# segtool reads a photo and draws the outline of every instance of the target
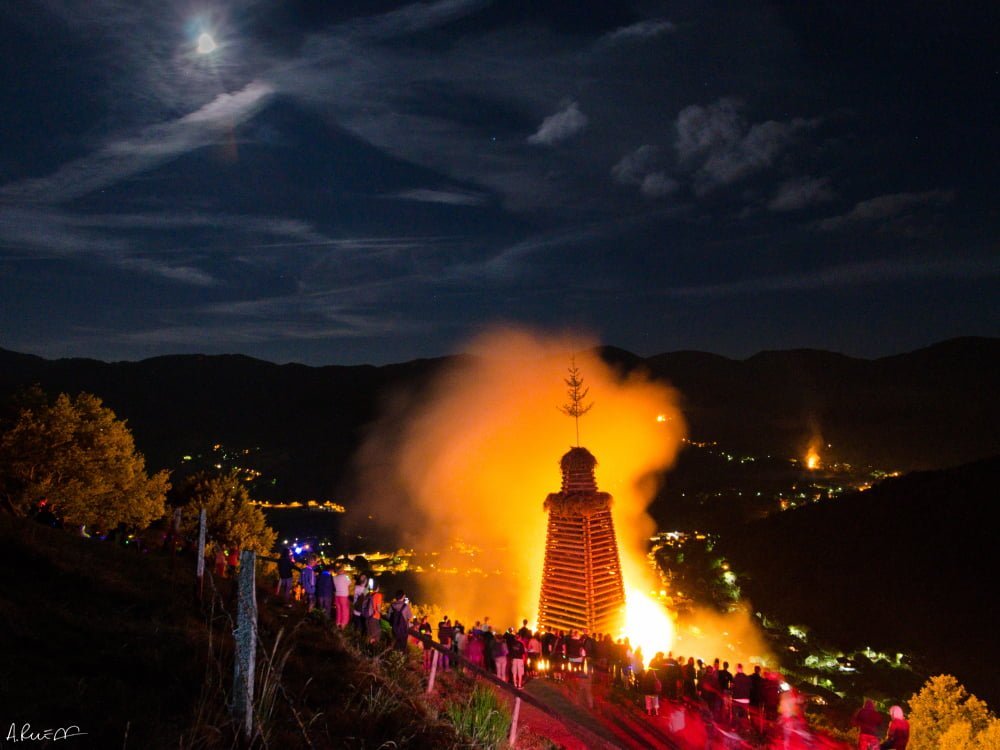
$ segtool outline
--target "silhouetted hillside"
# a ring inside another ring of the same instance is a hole
[[[996,398],[1000,368],[1000,339],[955,339],[913,353],[869,361],[815,350],[764,352],[742,361],[699,352],[676,352],[645,358],[608,346],[600,351],[606,361],[625,371],[641,367],[678,388],[693,439],[716,441],[730,449],[788,457],[800,455],[812,436],[833,445],[831,458],[901,470],[946,467],[1000,452],[1000,399]],[[350,461],[368,423],[377,415],[380,402],[399,387],[418,387],[452,358],[421,360],[382,367],[277,365],[243,356],[166,356],[135,362],[106,363],[82,359],[50,360],[0,349],[0,395],[36,383],[49,392],[94,392],[130,425],[151,467],[178,467],[181,455],[199,453],[216,442],[235,449],[260,448],[253,460],[276,484],[259,488],[262,493],[284,497],[332,497],[349,477]]]
[[[1000,453],[1000,339],[968,338],[953,340],[907,354],[868,361],[815,350],[763,352],[741,362],[696,352],[682,352],[658,355],[647,360],[651,372],[671,382],[681,391],[695,440],[716,440],[730,449],[782,455],[801,455],[812,437],[820,435],[838,460],[906,470],[945,467]]]
[[[789,624],[806,623],[843,647],[900,649],[922,654],[931,673],[954,672],[970,690],[995,706],[1000,700],[994,665],[990,661],[995,643],[994,614],[1000,610],[1000,591],[992,579],[996,544],[991,518],[998,498],[1000,456],[957,468],[917,473],[889,480],[866,492],[851,494],[837,500],[770,516],[725,539],[725,552],[747,578],[743,589],[758,608]]]
[[[0,350],[0,393],[38,383],[47,393],[88,391],[97,394],[121,418],[126,419],[150,467],[179,467],[182,455],[200,453],[218,442],[232,449],[259,449],[252,461],[278,484],[259,487],[261,494],[288,497],[332,497],[361,438],[361,431],[376,415],[379,401],[399,385],[419,386],[440,362],[425,360],[378,368],[371,366],[313,368],[296,364],[278,365],[242,356],[164,356],[136,362],[107,363],[79,359],[47,360]]]

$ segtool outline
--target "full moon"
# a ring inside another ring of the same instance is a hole
[[[212,36],[208,32],[204,32],[197,38],[197,52],[200,54],[208,54],[214,51],[217,47],[217,46]]]

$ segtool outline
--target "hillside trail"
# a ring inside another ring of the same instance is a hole
[[[537,734],[547,737],[566,750],[658,749],[681,750],[845,750],[847,746],[815,733],[789,736],[787,744],[778,727],[772,727],[769,736],[756,736],[752,742],[729,730],[704,720],[700,712],[685,704],[662,700],[659,716],[649,716],[633,702],[599,681],[570,677],[560,682],[547,679],[535,679],[526,683],[525,691],[542,701],[566,718],[568,722],[562,723],[526,704],[522,704],[521,723]]]
[[[536,679],[526,683],[526,692],[543,701],[569,721],[563,724],[529,706],[522,706],[523,722],[536,733],[547,737],[568,750],[583,750],[620,748],[626,750],[656,748],[683,750],[705,748],[704,733],[690,733],[689,737],[671,734],[667,715],[649,717],[628,701],[616,700],[604,685],[590,678],[569,677],[559,682],[547,679]]]

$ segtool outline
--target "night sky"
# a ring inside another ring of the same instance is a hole
[[[998,233],[1000,77],[996,40],[1000,14],[997,3],[855,3],[838,1],[617,3],[302,1],[14,0],[0,3],[0,347],[52,357],[83,356],[115,361],[171,353],[242,353],[278,362],[382,363],[457,352],[474,333],[499,322],[584,332],[642,355],[694,348],[742,358],[763,349],[824,348],[859,356],[893,355],[957,335],[1000,335]]]

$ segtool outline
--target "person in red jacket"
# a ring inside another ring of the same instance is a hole
[[[885,740],[881,744],[882,750],[905,750],[909,737],[909,723],[905,718],[902,708],[898,706],[892,706],[890,709],[890,721]]]
[[[854,715],[852,722],[859,730],[858,750],[876,750],[879,746],[878,736],[884,720],[883,714],[876,709],[871,699],[865,701],[863,707]]]

